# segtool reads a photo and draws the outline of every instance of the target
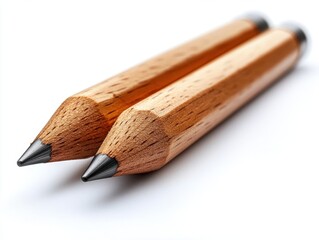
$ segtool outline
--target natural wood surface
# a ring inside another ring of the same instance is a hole
[[[89,157],[94,155],[118,116],[126,109],[141,100],[207,63],[234,47],[258,34],[259,32],[254,23],[247,20],[237,20],[231,23],[150,60],[83,91],[67,99],[58,109],[44,128],[37,137],[45,144],[50,144],[52,148],[51,161],[56,161]]]
[[[187,76],[145,99],[123,112],[115,123],[98,152],[115,158],[119,163],[116,175],[141,173],[155,170],[163,166],[219,123],[268,86],[295,65],[299,55],[299,45],[294,35],[290,32],[283,30],[278,29],[267,31]]]

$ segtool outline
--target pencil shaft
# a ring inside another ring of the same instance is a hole
[[[139,65],[70,97],[61,105],[37,137],[41,142],[42,146],[51,148],[51,157],[49,161],[56,161],[89,157],[94,155],[118,116],[127,108],[189,73],[245,41],[257,35],[260,31],[254,21],[250,20],[236,20],[222,27]]]
[[[117,175],[142,173],[155,170],[163,166],[219,123],[250,100],[295,65],[299,56],[300,45],[294,33],[280,29],[275,29],[266,32],[224,55],[191,74],[174,83],[124,111],[120,116],[109,133],[98,152],[118,161]]]

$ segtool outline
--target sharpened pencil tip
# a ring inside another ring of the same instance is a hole
[[[37,138],[24,153],[17,162],[18,167],[36,164],[40,163],[44,163],[48,162],[51,158],[51,146],[46,144],[43,144],[41,140]]]
[[[87,182],[88,180],[88,178],[82,176],[81,178],[83,182]]]
[[[100,179],[112,177],[116,172],[117,171],[118,163],[115,158],[110,157],[105,154],[97,154],[93,159],[91,163],[85,172],[82,177],[82,181],[86,182]]]

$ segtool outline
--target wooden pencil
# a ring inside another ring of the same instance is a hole
[[[98,151],[98,155],[94,159],[83,176],[83,181],[89,181],[114,176],[143,173],[156,170],[164,166],[176,156],[227,117],[246,103],[294,66],[299,58],[301,47],[306,43],[306,36],[300,28],[296,27],[269,30],[229,52],[194,72],[154,94],[126,110],[121,114]]]
[[[224,53],[255,36],[264,30],[268,27],[267,23],[262,17],[250,15],[241,19],[236,20],[218,29],[189,42],[150,60],[115,76],[109,79],[72,96],[66,99],[54,114],[27,150],[18,161],[18,165],[22,166],[40,163],[60,161],[65,160],[86,158],[94,155],[105,138],[111,127],[119,115],[126,109],[141,100],[207,63]]]

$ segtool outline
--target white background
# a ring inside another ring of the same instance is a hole
[[[151,239],[319,239],[319,123],[318,8],[309,1],[167,1],[103,1],[57,0],[53,1],[33,0],[2,0],[1,13],[1,163],[0,188],[1,239]],[[300,23],[307,28],[312,43],[307,54],[295,70],[219,127],[207,135],[163,169],[154,173],[137,176],[121,177],[86,183],[81,182],[80,177],[89,160],[37,165],[23,168],[16,167],[16,161],[41,129],[54,111],[66,97],[185,41],[214,28],[250,10],[264,13],[274,26],[289,19]]]

